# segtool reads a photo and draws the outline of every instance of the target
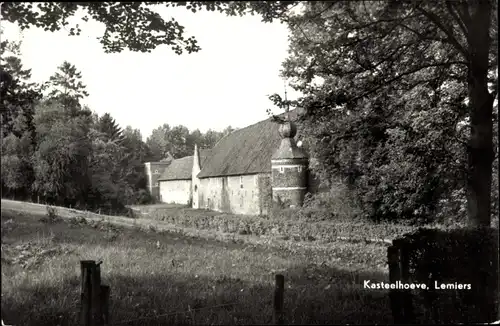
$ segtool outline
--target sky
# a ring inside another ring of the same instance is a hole
[[[262,23],[259,16],[229,17],[217,12],[201,12],[193,13],[183,8],[162,8],[159,12],[165,20],[174,16],[185,29],[186,36],[195,36],[202,49],[197,53],[177,55],[167,46],[161,46],[149,53],[139,53],[126,50],[117,54],[106,54],[96,38],[104,33],[104,25],[94,21],[84,22],[75,18],[74,23],[79,23],[82,30],[81,36],[68,36],[68,30],[50,33],[38,28],[31,28],[21,32],[16,25],[6,22],[1,22],[5,38],[9,40],[22,40],[22,60],[24,67],[32,69],[32,80],[38,82],[47,81],[65,60],[75,65],[81,73],[89,95],[83,102],[100,115],[109,112],[123,129],[129,125],[140,130],[144,139],[150,135],[153,129],[165,123],[173,126],[182,124],[190,130],[198,129],[203,132],[209,129],[221,130],[230,125],[234,128],[241,128],[267,118],[266,109],[280,112],[267,97],[274,93],[284,94],[285,82],[279,75],[281,64],[287,56],[288,44],[288,31],[286,25],[278,23]],[[288,99],[294,99],[301,95],[287,87]]]

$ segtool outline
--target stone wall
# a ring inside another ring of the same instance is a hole
[[[185,205],[190,204],[192,199],[191,190],[192,185],[191,180],[172,180],[170,181],[160,181],[160,187],[159,191],[160,195],[160,201],[164,203],[175,204],[181,204]]]
[[[256,215],[261,214],[261,210],[259,196],[259,174],[251,174],[253,175],[229,176],[209,178],[204,178],[200,180],[199,198],[200,208],[206,208],[217,211],[237,214]]]

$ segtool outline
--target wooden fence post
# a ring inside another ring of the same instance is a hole
[[[106,326],[110,325],[109,312],[109,307],[110,291],[110,287],[106,285],[101,285],[101,296],[100,301],[102,309],[102,313],[103,325]]]
[[[284,300],[284,276],[279,274],[278,273],[275,277],[275,287],[274,300],[273,323],[276,325],[282,325],[284,322],[283,318]]]
[[[81,271],[81,298],[80,321],[82,326],[91,326],[91,298],[92,292],[91,275],[91,271],[95,265],[95,261],[89,260],[80,261]]]
[[[101,286],[100,263],[96,264],[96,262],[92,260],[85,260],[80,262],[81,268],[81,307],[80,314],[82,326],[103,326],[103,315],[101,301]]]
[[[92,275],[92,305],[92,316],[93,322],[92,326],[103,326],[103,317],[101,307],[101,277],[100,264],[103,262],[98,262],[100,263],[95,264]]]
[[[400,260],[399,249],[396,245],[388,247],[387,253],[388,257],[389,273],[389,280],[390,284],[395,284],[401,280]],[[391,305],[391,309],[394,321],[394,323],[399,324],[404,323],[404,317],[402,309],[403,308],[402,301],[401,291],[397,289],[390,289],[389,294],[390,301]]]
[[[409,265],[410,261],[409,257],[410,251],[406,242],[402,242],[400,248],[399,252],[400,256],[401,276],[402,281],[404,284],[408,284],[410,280],[410,270]],[[414,318],[412,298],[412,294],[411,289],[405,289],[402,294],[403,298],[403,309],[404,319],[405,323],[413,323],[415,322]]]

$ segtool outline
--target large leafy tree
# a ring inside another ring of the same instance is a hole
[[[136,190],[145,189],[147,184],[145,171],[143,163],[146,162],[152,161],[150,149],[144,141],[140,130],[134,129],[130,126],[127,126],[123,131],[123,142],[122,144],[129,157],[129,164],[134,172],[129,176],[128,183]]]
[[[421,2],[402,2],[334,1],[334,2],[305,2],[302,13],[285,17],[292,31],[290,56],[284,64],[284,75],[290,78],[294,87],[306,94],[301,103],[307,110],[306,119],[316,132],[313,146],[323,159],[324,166],[329,165],[366,187],[394,194],[393,198],[386,198],[386,203],[376,200],[369,204],[384,211],[404,213],[404,207],[415,208],[418,204],[439,195],[439,188],[445,188],[463,176],[450,173],[459,171],[457,165],[465,165],[464,176],[469,220],[472,225],[491,225],[491,205],[492,164],[495,157],[493,142],[493,106],[496,96],[497,75],[492,73],[497,70],[497,3],[493,1]],[[410,190],[418,188],[409,184],[417,181],[421,184],[420,193],[412,197]],[[404,166],[403,161],[416,162],[413,166]],[[397,198],[410,199],[410,206]],[[394,181],[402,187],[393,189]],[[392,172],[400,170],[399,176]],[[390,151],[397,148],[399,152]]]
[[[116,142],[101,139],[103,138],[95,138],[92,142],[92,154],[89,160],[89,175],[91,179],[92,189],[91,193],[95,202],[100,204],[99,206],[107,205],[111,208],[123,208],[129,198],[133,198],[134,189],[127,183],[127,179],[133,171],[129,164],[127,155],[122,146]]]
[[[72,204],[79,204],[83,205],[88,201],[87,195],[91,185],[89,170],[89,161],[92,151],[92,144],[89,134],[92,123],[92,113],[80,104],[80,99],[86,95],[85,88],[81,81],[81,75],[71,63],[64,62],[50,79],[47,84],[49,96],[37,106],[34,117],[36,128],[36,148],[33,158],[33,166],[35,174],[34,191],[48,200],[67,205]]]
[[[0,43],[0,108],[2,116],[2,130],[4,134],[12,132],[14,128],[14,121],[18,115],[23,115],[27,117],[32,116],[33,106],[42,96],[40,85],[30,82],[31,74],[31,70],[24,68],[20,58],[21,54],[20,49],[21,43],[5,40]],[[31,129],[32,127],[31,122],[28,122]]]
[[[29,81],[31,77],[31,71],[23,67],[20,57],[20,44],[7,41],[3,41],[1,45],[1,51],[0,55],[1,89],[0,99],[2,136],[2,158],[1,162],[2,190],[6,193],[10,193],[24,198],[29,197],[33,180],[33,171],[31,162],[34,146],[34,135],[35,129],[33,119],[33,109],[35,104],[41,97],[40,87]]]
[[[154,161],[158,161],[166,157],[172,147],[169,141],[168,135],[170,132],[171,128],[169,124],[163,124],[153,130],[151,135],[147,138],[146,142],[152,153],[152,158]]]
[[[221,139],[223,135],[222,133],[215,130],[209,129],[204,133],[204,135],[202,145],[199,147],[206,148],[211,148]]]
[[[153,155],[152,158],[155,160],[160,160],[168,157],[168,152],[175,158],[180,158],[186,156],[193,155],[194,147],[195,143],[200,148],[211,148],[224,136],[232,132],[234,129],[230,126],[226,128],[221,132],[209,129],[205,133],[201,133],[198,129],[191,131],[184,126],[180,125],[172,127],[168,124],[164,124],[153,130],[151,136],[147,138],[147,143]]]
[[[239,15],[249,12],[261,12],[265,21],[269,21],[283,14],[289,6],[289,2],[269,1],[250,2],[200,1],[191,1],[189,2],[48,2],[35,4],[29,3],[17,3],[7,2],[2,4],[1,11],[3,19],[16,23],[22,28],[39,27],[49,31],[56,31],[66,27],[70,35],[79,35],[80,31],[79,25],[70,26],[68,20],[80,10],[84,13],[83,21],[91,19],[103,23],[106,27],[104,33],[99,40],[106,52],[120,52],[126,48],[132,51],[149,52],[160,45],[167,45],[177,54],[197,52],[201,49],[195,38],[186,36],[184,32],[184,28],[175,18],[165,19],[154,10],[158,7],[183,7],[195,13],[200,10],[217,11],[232,15]]]

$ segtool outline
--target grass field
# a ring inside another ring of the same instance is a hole
[[[174,234],[118,228],[103,222],[91,222],[84,219],[65,221],[45,221],[41,215],[2,210],[2,317],[6,323],[16,325],[76,325],[79,300],[80,277],[79,260],[102,260],[103,283],[111,286],[111,324],[130,325],[200,324],[266,324],[271,322],[274,274],[285,274],[285,317],[288,324],[332,324],[391,323],[392,319],[386,291],[362,289],[364,279],[373,281],[386,280],[387,274],[376,271],[385,260],[386,246],[362,243],[339,243],[321,247],[295,245],[280,249],[275,247],[190,238]],[[120,323],[130,320],[155,316],[164,314],[170,316]]]

